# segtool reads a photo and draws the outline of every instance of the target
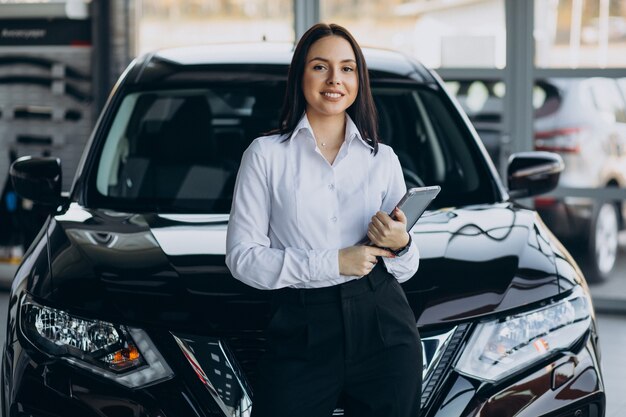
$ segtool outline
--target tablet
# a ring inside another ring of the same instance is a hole
[[[429,186],[427,187],[418,187],[409,189],[396,206],[403,211],[407,219],[407,232],[411,229],[419,219],[431,202],[438,194],[441,190],[441,186]],[[389,214],[393,218],[392,213]]]
[[[415,224],[419,219],[431,202],[438,194],[441,190],[441,186],[429,186],[425,187],[418,187],[409,189],[396,206],[403,211],[407,219],[407,231],[410,231]],[[357,243],[369,245],[371,242],[367,236]],[[393,218],[393,210],[389,215]]]

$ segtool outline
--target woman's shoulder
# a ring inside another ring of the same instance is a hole
[[[272,134],[258,137],[253,140],[248,149],[253,152],[258,152],[262,154],[267,155],[277,151],[278,149],[283,147],[287,135],[283,134]]]
[[[377,156],[381,156],[382,158],[383,159],[387,159],[396,155],[393,148],[390,146],[386,144],[378,142],[378,152]]]

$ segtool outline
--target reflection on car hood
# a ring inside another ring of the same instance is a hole
[[[56,216],[50,228],[52,290],[45,294],[37,294],[60,306],[92,316],[140,324],[151,323],[156,326],[193,330],[201,326],[206,329],[247,329],[263,325],[267,312],[268,291],[254,290],[231,277],[224,261],[227,215],[175,215],[122,213],[109,210],[90,210],[73,203],[64,214]],[[521,306],[558,294],[559,290],[555,264],[555,248],[535,212],[507,203],[427,212],[413,230],[413,239],[420,249],[421,259],[418,274],[403,285],[420,324],[425,325],[461,320]]]

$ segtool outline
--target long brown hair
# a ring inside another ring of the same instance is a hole
[[[347,40],[350,44],[356,57],[357,71],[359,83],[357,96],[354,103],[346,110],[358,129],[363,139],[373,147],[375,155],[377,153],[379,140],[378,131],[378,118],[371,91],[368,71],[362,51],[353,36],[342,25],[318,23],[310,28],[300,39],[295,49],[289,69],[285,95],[280,118],[280,125],[273,133],[291,134],[301,118],[306,108],[306,102],[302,88],[302,79],[304,72],[306,57],[310,48],[317,40],[329,36],[339,36]]]

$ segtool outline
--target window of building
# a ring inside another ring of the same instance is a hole
[[[626,66],[626,3],[618,0],[535,0],[535,62],[538,67],[551,68],[563,67],[568,68],[591,68],[622,67]]]
[[[141,53],[160,48],[211,43],[269,41],[277,42],[293,42],[295,37],[293,26],[293,0],[152,0],[139,2],[139,11],[138,52]]]
[[[402,51],[417,58],[429,67],[451,67],[504,68],[506,61],[506,36],[503,0],[476,1],[470,2],[463,0],[415,0],[411,1],[395,0],[382,1],[374,0],[320,0],[321,20],[340,24],[348,28],[362,45],[390,48]]]

